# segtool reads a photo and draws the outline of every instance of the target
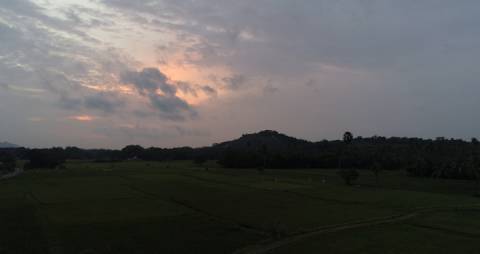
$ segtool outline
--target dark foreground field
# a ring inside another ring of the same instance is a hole
[[[480,199],[472,196],[475,186],[473,182],[447,180],[412,178],[404,176],[402,172],[384,172],[380,177],[380,187],[375,187],[375,181],[370,171],[363,172],[357,186],[350,187],[344,186],[334,170],[268,170],[264,171],[221,169],[211,165],[208,171],[187,162],[167,163],[142,162],[98,163],[70,162],[65,170],[53,171],[30,171],[18,177],[0,182],[0,253],[236,253],[480,253]]]

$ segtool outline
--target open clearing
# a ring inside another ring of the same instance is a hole
[[[384,172],[380,177],[381,187],[375,187],[375,180],[370,172],[362,172],[358,186],[350,187],[344,186],[334,170],[268,170],[264,171],[223,169],[210,164],[209,171],[188,162],[163,163],[147,162],[96,163],[70,162],[65,170],[53,171],[30,171],[11,179],[0,182],[0,253],[235,253],[477,253],[480,248],[480,199],[472,196],[475,187],[472,182],[464,181],[411,178],[400,172]]]

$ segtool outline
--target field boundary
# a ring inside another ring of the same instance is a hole
[[[194,206],[187,202],[173,197],[168,198],[168,199],[161,196],[157,194],[152,192],[146,191],[132,184],[128,179],[128,177],[122,177],[126,180],[130,182],[125,186],[127,186],[132,190],[155,199],[171,203],[188,209],[196,213],[207,217],[212,218],[218,221],[225,222],[229,224],[232,224],[244,230],[251,231],[264,235],[268,233],[264,230],[254,226],[216,215],[204,210]]]
[[[443,227],[439,227],[427,225],[424,225],[420,223],[407,223],[407,225],[414,227],[430,230],[437,231],[444,233],[458,235],[460,236],[473,238],[478,239],[480,238],[480,234],[471,233],[459,231]]]
[[[428,207],[418,208],[407,213],[395,215],[374,219],[350,223],[327,226],[294,234],[282,239],[276,240],[266,240],[258,244],[252,245],[236,250],[233,254],[260,254],[265,253],[307,238],[323,234],[330,233],[359,228],[394,223],[410,219],[423,214],[441,211],[461,210],[474,208],[480,206],[480,204],[469,204],[471,205],[443,207]]]

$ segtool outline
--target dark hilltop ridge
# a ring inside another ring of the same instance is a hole
[[[129,145],[120,150],[96,149],[82,149],[75,147],[40,149],[16,148],[2,148],[0,152],[14,154],[17,158],[30,161],[33,167],[42,167],[51,168],[62,164],[67,160],[88,160],[100,162],[109,162],[127,160],[163,161],[186,160],[193,160],[200,165],[209,160],[218,162],[221,166],[229,168],[276,168],[280,169],[315,168],[333,169],[338,168],[350,168],[372,170],[376,168],[381,168],[387,170],[406,170],[409,174],[414,176],[480,180],[480,172],[476,169],[480,168],[480,143],[475,137],[468,141],[457,139],[449,139],[441,137],[434,139],[392,137],[388,138],[379,136],[367,137],[351,137],[350,141],[338,140],[313,142],[295,138],[272,130],[265,130],[251,134],[246,134],[237,139],[199,148],[184,147],[176,148],[159,148],[153,147],[147,148],[137,145]]]
[[[315,143],[308,141],[291,137],[273,130],[265,130],[257,133],[249,134],[245,134],[241,137],[237,139],[231,141],[227,141],[219,144],[214,144],[213,147],[219,149],[227,149],[231,148],[236,149],[244,149],[246,150],[254,148],[264,148],[265,146],[273,150],[278,150],[278,151],[290,149],[296,147],[310,146]]]
[[[7,142],[0,142],[0,148],[17,148],[20,146]]]

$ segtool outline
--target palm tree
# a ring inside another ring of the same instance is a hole
[[[358,172],[354,169],[343,169],[343,165],[342,164],[344,157],[345,152],[347,149],[349,144],[351,144],[353,140],[353,134],[348,131],[343,134],[343,139],[344,145],[341,151],[341,153],[339,159],[339,169],[338,173],[345,181],[347,185],[352,185],[352,182],[356,180],[359,176]]]
[[[349,144],[353,141],[353,134],[350,132],[348,131],[344,133],[343,136],[343,142],[348,145]]]
[[[350,132],[348,131],[343,134],[343,139],[344,145],[342,148],[339,160],[339,169],[342,169],[343,160],[345,156],[344,156],[347,149],[347,146],[352,143],[353,139],[353,134]]]

